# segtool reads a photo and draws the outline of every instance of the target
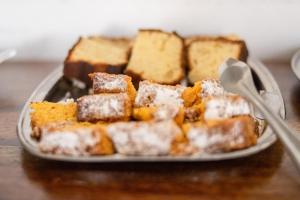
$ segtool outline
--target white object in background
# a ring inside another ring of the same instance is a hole
[[[15,56],[16,54],[16,50],[14,49],[7,49],[9,50],[5,50],[1,52],[0,53],[0,64],[5,61]]]
[[[299,80],[300,78],[300,50],[298,50],[293,56],[291,62],[291,66],[294,73],[297,77]]]

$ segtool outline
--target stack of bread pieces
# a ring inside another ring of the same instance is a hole
[[[74,156],[119,154],[131,156],[138,156],[189,155],[226,152],[242,149],[256,144],[258,136],[257,126],[255,120],[251,115],[251,105],[241,96],[226,92],[219,82],[219,67],[225,59],[231,57],[243,60],[247,59],[247,52],[245,44],[242,40],[234,36],[218,37],[202,37],[197,36],[184,39],[174,33],[170,33],[157,30],[141,30],[135,39],[96,37],[81,38],[70,51],[65,61],[64,75],[68,78],[81,80],[92,88],[92,94],[83,96],[78,99],[55,103],[51,102],[31,102],[31,116],[32,136],[37,142],[38,147],[43,153],[58,154]],[[191,86],[184,86],[179,84],[185,77],[185,73]]]

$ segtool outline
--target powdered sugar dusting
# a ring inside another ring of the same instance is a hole
[[[198,127],[193,127],[189,130],[187,135],[191,145],[196,149],[197,153],[202,152],[210,153],[215,152],[220,152],[232,149],[239,147],[244,144],[246,144],[245,141],[246,134],[244,129],[244,125],[241,121],[237,120],[232,124],[230,124],[228,129],[224,129],[221,123],[219,126],[209,127],[205,125]]]
[[[201,81],[201,88],[200,97],[204,98],[210,96],[219,96],[224,95],[225,92],[223,87],[221,86],[220,81],[213,79],[209,79]]]
[[[93,134],[93,130],[88,128],[83,128],[73,131],[62,131],[44,132],[42,135],[40,143],[38,145],[41,151],[47,153],[61,154],[68,155],[76,156],[81,155],[85,155],[89,154],[88,149],[94,146],[99,142],[100,142],[101,137],[100,139],[99,135]]]
[[[108,126],[107,130],[113,141],[117,150],[120,154],[131,155],[166,155],[170,152],[171,144],[177,134],[179,134],[181,130],[171,119],[166,121],[156,122],[121,122],[112,124]]]
[[[161,106],[160,106],[158,110],[154,113],[154,119],[158,121],[164,120],[171,119],[175,118],[178,113],[180,108],[178,108],[180,107],[175,105],[169,104],[165,104]]]
[[[94,73],[93,82],[93,89],[95,93],[104,92],[126,92],[128,85],[125,79],[126,75],[119,75],[103,73]]]
[[[118,94],[104,94],[92,95],[84,96],[78,99],[78,119],[81,120],[87,121],[100,120],[104,120],[108,118],[120,118],[125,116],[125,106],[127,101],[128,103],[129,99],[129,98],[126,93],[122,93]]]
[[[221,96],[217,97],[209,98],[206,100],[205,105],[204,119],[208,120],[209,119],[222,119],[240,115],[246,115],[250,114],[250,106],[248,102],[243,98],[239,96],[229,95],[227,96]]]
[[[156,83],[152,83],[149,81],[144,81],[140,82],[139,87],[135,101],[135,106],[139,107],[146,106],[156,106],[166,104],[171,104],[179,106],[182,106],[183,104],[182,94],[185,88],[184,86],[176,85],[178,86],[161,85]]]

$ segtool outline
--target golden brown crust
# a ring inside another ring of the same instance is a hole
[[[214,35],[216,36],[212,35],[193,35],[187,36],[184,38],[184,42],[185,46],[189,46],[190,44],[196,40],[205,40],[209,39],[207,40],[221,39],[219,38],[231,41],[243,41],[238,35],[232,34],[228,34],[230,35]]]

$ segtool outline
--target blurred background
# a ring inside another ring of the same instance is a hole
[[[8,48],[17,48],[18,56],[13,60],[22,61],[36,60],[41,61],[62,61],[70,48],[80,35],[105,35],[116,36],[120,35],[133,36],[139,28],[159,28],[171,31],[173,30],[183,35],[204,34],[229,34],[234,33],[239,35],[246,40],[251,54],[265,61],[288,61],[296,49],[300,47],[300,0],[150,0],[79,0],[0,0],[0,50]]]

